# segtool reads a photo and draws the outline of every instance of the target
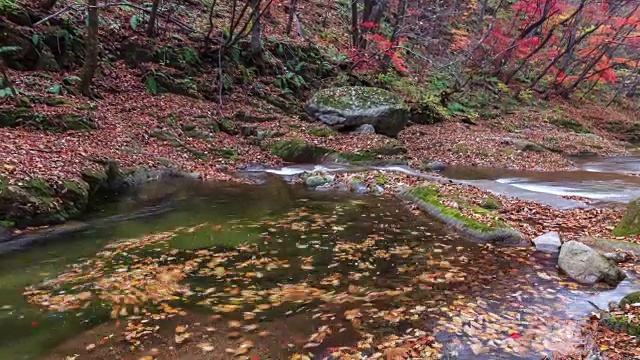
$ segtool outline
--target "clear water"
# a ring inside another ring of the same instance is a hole
[[[189,295],[167,303],[197,314],[219,314],[228,319],[241,319],[243,314],[289,286],[312,288],[323,295],[305,296],[304,301],[284,300],[252,321],[262,329],[272,330],[275,343],[292,343],[293,347],[274,347],[255,338],[256,350],[271,358],[288,358],[294,352],[312,352],[316,358],[324,358],[337,346],[355,347],[368,333],[380,342],[395,336],[402,338],[420,330],[460,359],[538,358],[553,350],[568,350],[580,344],[580,320],[594,309],[586,301],[591,300],[602,306],[640,286],[633,274],[616,289],[586,288],[572,283],[556,272],[556,258],[527,249],[490,247],[460,237],[429,218],[414,213],[394,199],[381,197],[358,197],[344,193],[312,192],[272,179],[261,185],[235,185],[184,181],[153,184],[114,203],[85,221],[90,222],[107,216],[132,214],[148,206],[162,206],[165,211],[110,223],[97,222],[85,231],[3,256],[0,266],[0,328],[6,329],[0,339],[0,359],[59,359],[77,352],[84,358],[117,358],[104,347],[87,354],[83,346],[96,339],[87,330],[99,324],[111,324],[109,303],[88,301],[86,307],[51,312],[40,304],[29,304],[23,294],[26,287],[50,291],[52,296],[96,289],[94,282],[66,284],[58,276],[77,268],[72,265],[83,263],[85,268],[98,267],[104,259],[110,264],[93,280],[117,279],[138,264],[156,264],[159,272],[167,266],[182,268],[190,264],[180,284],[189,288]],[[308,337],[324,325],[334,330],[319,346],[305,350]],[[342,317],[346,310],[361,309],[359,328]],[[149,235],[170,231],[176,233],[168,238],[149,242]],[[281,329],[282,324],[296,328],[295,339]],[[224,274],[207,265],[214,259]],[[287,263],[287,268],[263,265]],[[232,304],[234,311],[219,311]],[[328,313],[336,314],[334,318],[319,316]],[[118,255],[104,255],[105,249]],[[376,350],[362,351],[369,356]]]

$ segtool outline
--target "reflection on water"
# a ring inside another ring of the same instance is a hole
[[[578,196],[598,201],[619,202],[627,202],[636,197],[640,196],[640,157],[636,156],[620,157],[589,159],[580,159],[576,161],[577,169],[572,171],[536,172],[505,169],[457,167],[448,168],[443,172],[443,176],[461,180],[493,180],[501,184],[505,184],[525,191],[562,196]],[[486,182],[481,183],[486,186]]]

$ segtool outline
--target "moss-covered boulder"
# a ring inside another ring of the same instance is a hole
[[[17,185],[8,184],[5,180],[0,180],[0,222],[21,228],[29,226],[37,226],[61,223],[77,216],[87,207],[89,196],[89,185],[82,181],[77,180],[58,182],[53,182],[38,178],[34,178],[23,184]]]
[[[449,116],[445,107],[441,105],[436,97],[424,97],[410,106],[410,119],[413,123],[426,125],[439,123],[448,120]]]
[[[297,163],[315,163],[322,159],[327,154],[331,152],[329,149],[306,143],[301,140],[291,140],[289,141],[279,141],[272,144],[270,148],[271,155],[272,154],[279,157],[286,162]]]
[[[341,87],[339,88],[331,88],[319,91],[307,102],[306,109],[313,118],[337,129],[351,131],[363,125],[368,124],[374,127],[377,133],[395,137],[405,126],[409,119],[409,109],[400,97],[384,89],[369,87]]]
[[[621,221],[613,231],[613,234],[617,236],[631,236],[640,234],[640,198],[636,198],[629,203],[627,207],[626,213]]]

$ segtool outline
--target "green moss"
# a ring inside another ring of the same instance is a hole
[[[609,328],[614,331],[618,332],[622,332],[626,333],[631,336],[640,336],[640,324],[633,322],[627,316],[621,315],[623,316],[607,316],[602,319],[601,323]]]
[[[307,133],[310,135],[322,137],[330,137],[338,133],[334,130],[328,127],[315,127],[307,130]]]
[[[636,303],[640,303],[640,291],[636,291],[625,296],[620,302],[620,307],[624,309],[627,305],[636,304]]]
[[[376,154],[366,150],[361,150],[363,151],[359,151],[352,153],[339,153],[339,157],[351,163],[355,164],[364,163],[368,162],[375,161],[377,158]]]
[[[237,150],[229,148],[212,148],[210,151],[211,153],[222,157],[226,159],[235,159],[239,157],[239,153]]]
[[[503,206],[501,202],[495,198],[491,197],[489,197],[482,201],[481,205],[480,203],[480,208],[492,211],[501,209]]]
[[[550,123],[559,127],[578,133],[590,133],[590,130],[586,126],[579,122],[575,120],[562,117],[554,117],[549,120],[549,124]]]
[[[47,201],[55,195],[55,191],[47,181],[43,179],[39,178],[33,178],[26,183],[24,187],[31,195],[37,198],[43,198],[47,199]]]
[[[627,207],[627,210],[623,218],[613,231],[614,236],[632,236],[640,234],[640,198],[636,198],[630,202]]]
[[[10,229],[15,227],[15,222],[6,220],[0,220],[0,228]]]
[[[279,157],[286,162],[299,163],[314,163],[318,161],[327,154],[332,152],[328,149],[311,144],[308,144],[303,141],[298,139],[287,141],[278,141],[271,145],[270,150],[271,154]]]
[[[476,221],[465,216],[460,211],[448,207],[440,201],[441,195],[437,189],[437,188],[429,186],[413,188],[410,193],[426,203],[438,209],[441,214],[447,217],[462,222],[467,228],[483,232],[490,232],[496,229],[495,228]]]

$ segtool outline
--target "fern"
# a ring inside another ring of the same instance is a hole
[[[12,53],[19,52],[22,48],[18,46],[2,46],[4,47],[0,47],[0,54],[7,54]]]

